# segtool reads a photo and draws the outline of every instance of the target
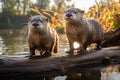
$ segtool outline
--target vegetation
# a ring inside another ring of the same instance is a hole
[[[115,0],[100,0],[100,3],[96,3],[98,2],[95,3],[98,4],[90,8],[89,12],[85,15],[88,17],[91,17],[99,20],[101,23],[105,32],[107,32],[113,30],[117,28],[120,28],[120,8],[119,10],[120,6],[120,0],[119,2],[115,2]]]

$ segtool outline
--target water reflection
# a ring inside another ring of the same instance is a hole
[[[4,48],[5,46],[3,40],[3,39],[0,35],[0,54],[1,56],[4,52]]]
[[[119,72],[120,66],[116,65],[114,66],[110,66],[102,69],[101,72],[101,80],[120,80],[120,70]]]
[[[1,32],[0,35],[0,46],[1,44],[0,49],[0,54],[8,56],[15,56],[26,55],[27,52],[28,54],[28,49],[27,36],[26,36],[25,40],[22,35],[21,37],[21,34],[17,33],[20,31],[16,30],[11,30],[13,31],[10,30],[6,31],[2,30],[4,31],[0,31]]]

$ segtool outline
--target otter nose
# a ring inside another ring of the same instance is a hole
[[[36,26],[40,25],[37,23],[33,23],[32,25],[36,27]]]
[[[72,16],[72,14],[68,14],[65,16],[70,17]]]

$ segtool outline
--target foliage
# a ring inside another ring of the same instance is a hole
[[[64,11],[65,10],[70,7],[74,7],[74,4],[67,5],[69,4],[66,3],[68,3],[72,0],[54,0],[55,5],[52,6],[51,10],[55,11],[59,13],[63,13]]]
[[[117,28],[120,28],[120,2],[116,2],[113,0],[108,0],[110,1],[107,0],[106,2],[102,1],[98,4],[96,1],[96,5],[90,8],[89,12],[85,15],[88,17],[91,17],[99,20],[102,25],[105,32],[107,32],[113,30]]]
[[[48,9],[49,8],[50,0],[37,0],[37,2],[33,5],[35,6],[39,9]]]

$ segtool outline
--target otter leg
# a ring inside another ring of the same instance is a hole
[[[51,56],[52,48],[48,49],[50,48],[46,49],[46,52],[41,56],[47,57]]]
[[[30,53],[29,57],[33,57],[31,56],[35,55],[35,48],[31,47],[30,48]]]
[[[83,44],[79,51],[77,53],[81,54],[85,54],[86,52],[86,51],[88,44],[86,43],[87,44]]]
[[[56,38],[53,48],[53,52],[56,53],[58,52],[58,39]]]
[[[74,43],[69,41],[70,50],[65,52],[68,53],[72,55],[73,55],[74,48],[73,44]]]
[[[40,51],[40,55],[44,54],[43,53],[43,51]]]
[[[98,41],[96,46],[96,50],[101,50],[102,49],[101,45],[101,41]]]

